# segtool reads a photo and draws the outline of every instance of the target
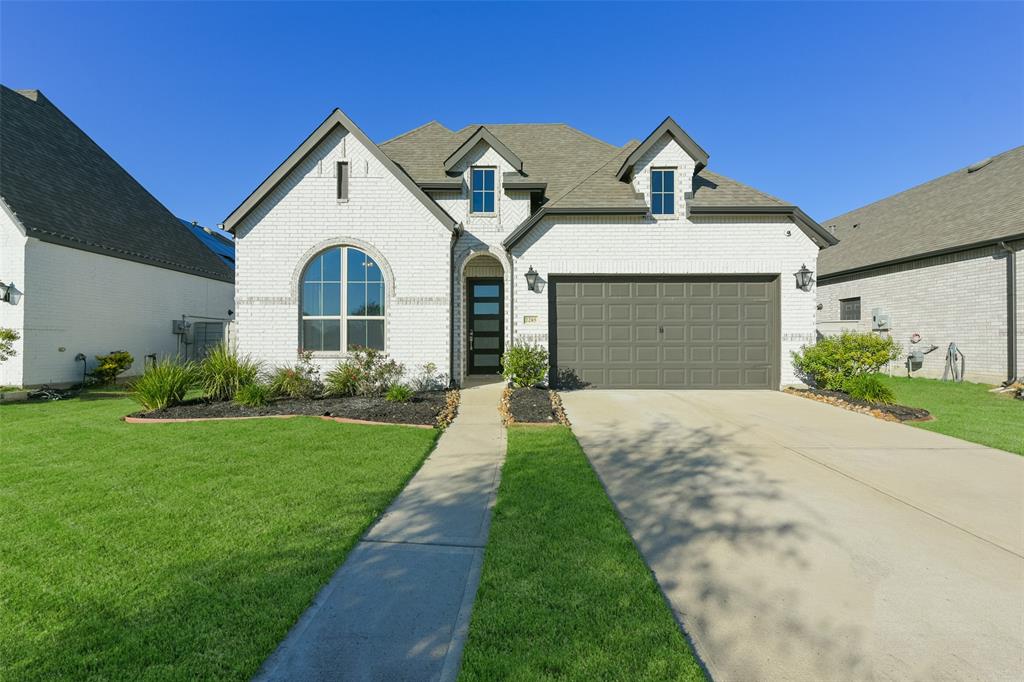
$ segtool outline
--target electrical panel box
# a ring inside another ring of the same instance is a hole
[[[180,319],[176,319],[172,321],[172,334],[179,335],[183,335],[187,333],[190,323]]]
[[[878,308],[874,308],[872,311],[872,329],[878,331],[885,330],[889,330],[891,325],[889,314],[884,309]]]

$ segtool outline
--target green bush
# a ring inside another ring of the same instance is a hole
[[[389,387],[385,395],[385,400],[389,402],[395,402],[404,403],[409,401],[413,395],[413,391],[410,387],[396,383]]]
[[[16,355],[17,351],[14,348],[14,342],[18,341],[21,337],[19,332],[10,328],[0,327],[0,362],[3,362]]]
[[[352,395],[357,392],[359,385],[359,371],[354,365],[346,362],[337,365],[325,374],[325,394],[334,397],[338,397]]]
[[[892,338],[866,333],[845,332],[839,335],[823,338],[813,345],[805,345],[799,352],[793,353],[793,365],[804,381],[822,388],[842,391],[846,381],[859,375],[876,373],[886,364],[899,358],[903,349]]]
[[[362,347],[358,347],[351,350],[349,360],[344,364],[350,366],[356,377],[356,395],[382,395],[394,384],[398,383],[406,371],[404,366],[396,361],[389,358],[387,354],[379,350]]]
[[[100,355],[94,356],[98,363],[91,374],[100,385],[109,385],[114,383],[117,376],[121,374],[131,367],[134,361],[133,355],[123,349],[118,351],[113,351],[106,355]]]
[[[548,351],[539,345],[523,344],[514,346],[505,351],[501,358],[502,370],[502,376],[514,386],[519,387],[530,387],[542,382],[548,371]]]
[[[245,407],[255,408],[266,406],[269,402],[272,396],[271,388],[267,384],[259,383],[252,383],[239,388],[234,397],[234,402]]]
[[[195,382],[195,365],[190,362],[181,363],[175,358],[170,357],[154,362],[131,386],[133,398],[148,410],[156,410],[179,404],[183,401],[187,392]]]
[[[206,356],[198,365],[197,372],[199,386],[210,400],[231,400],[240,388],[257,382],[262,369],[262,364],[245,356],[239,356],[225,344],[221,343],[209,350]]]
[[[879,374],[862,374],[847,379],[843,386],[843,391],[853,398],[875,403],[888,405],[895,403],[895,397],[891,389],[884,384]]]

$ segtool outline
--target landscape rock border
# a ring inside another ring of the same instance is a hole
[[[435,425],[372,421],[341,417],[317,415],[286,414],[288,415],[267,415],[224,417],[165,418],[153,418],[137,417],[128,415],[121,418],[124,422],[134,424],[157,424],[226,421],[254,420],[263,419],[287,419],[299,417],[308,417],[341,423],[382,426],[401,426],[425,429],[435,428]]]
[[[853,398],[843,393],[812,388],[806,388],[786,387],[783,392],[793,395],[818,401],[862,414],[868,414],[882,420],[898,423],[928,421],[933,418],[927,410],[900,405],[888,405],[870,402]]]

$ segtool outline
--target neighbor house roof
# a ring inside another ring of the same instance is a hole
[[[840,240],[839,245],[823,252],[818,259],[819,276],[823,277],[970,248],[1009,239],[1024,239],[1024,145],[900,193],[823,222]]]
[[[0,195],[28,235],[42,241],[232,283],[233,272],[154,197],[38,90],[14,90],[0,85]]]
[[[223,233],[217,229],[203,226],[194,221],[188,221],[184,219],[179,219],[204,245],[212,251],[231,269],[235,269],[235,245],[229,233]]]

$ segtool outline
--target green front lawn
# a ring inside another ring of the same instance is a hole
[[[563,427],[514,427],[508,431],[508,449],[459,680],[704,680],[704,676],[651,575],[570,429]]]
[[[935,417],[932,421],[912,423],[914,426],[989,446],[1024,455],[1024,401],[1013,399],[1010,394],[994,394],[989,392],[992,386],[968,382],[960,383],[921,378],[887,377],[883,375],[883,381],[894,391],[896,403],[926,409]]]
[[[43,404],[12,404],[0,409],[0,680],[85,679],[250,679],[339,565],[351,547],[415,472],[435,442],[436,431],[404,427],[348,425],[307,418],[176,424],[126,425],[117,418],[139,408],[126,398],[84,399]]]

